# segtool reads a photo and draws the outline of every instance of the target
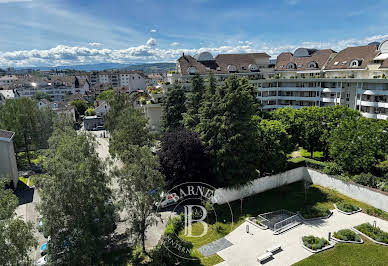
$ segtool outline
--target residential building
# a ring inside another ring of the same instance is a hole
[[[7,131],[0,129],[0,177],[6,177],[10,179],[13,183],[14,187],[16,188],[18,181],[18,173],[15,154],[13,140],[15,133],[10,131]]]
[[[85,130],[89,130],[87,131],[93,130],[97,130],[98,127],[104,126],[104,121],[103,117],[93,116],[85,116],[84,119],[84,126]]]
[[[98,117],[102,117],[109,111],[110,107],[109,102],[105,101],[96,101],[95,104],[95,108],[96,114]]]
[[[13,99],[19,97],[19,95],[17,91],[13,89],[9,89],[5,90],[0,89],[0,103],[6,103],[4,102],[8,99]]]
[[[75,107],[67,103],[63,102],[51,102],[46,99],[42,99],[37,102],[39,110],[40,109],[43,108],[48,107],[56,113],[60,115],[63,115],[75,122],[76,120],[75,111]]]
[[[265,110],[269,111],[288,106],[298,109],[307,106],[327,106],[340,104],[360,111],[362,115],[369,118],[388,119],[388,39],[379,44],[375,42],[365,46],[349,47],[337,52],[330,49],[319,49],[299,48],[292,53],[288,52],[282,53],[277,57],[276,62],[270,60],[268,55],[264,53],[232,54],[221,54],[214,57],[207,51],[195,56],[183,55],[177,60],[176,72],[167,74],[168,83],[163,88],[168,89],[171,83],[177,81],[185,86],[189,86],[192,75],[197,73],[206,77],[209,73],[213,73],[219,83],[229,76],[234,75],[246,77],[257,89],[257,96]]]
[[[96,95],[98,95],[103,91],[110,89],[126,89],[127,93],[136,90],[144,90],[146,87],[146,81],[145,77],[142,73],[134,71],[119,71],[113,70],[111,71],[103,71],[99,72],[95,71],[90,73],[90,83],[96,90]]]
[[[5,86],[6,86],[16,83],[18,81],[18,77],[14,75],[6,75],[1,77],[0,78],[0,87]]]

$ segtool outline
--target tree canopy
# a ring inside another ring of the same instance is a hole
[[[203,79],[202,78],[199,74],[197,74],[192,78],[191,83],[191,87],[189,92],[186,97],[185,105],[186,109],[186,113],[183,114],[183,122],[184,126],[194,131],[196,127],[199,123],[199,114],[198,112],[202,98],[205,88]]]
[[[185,101],[186,98],[184,89],[176,83],[174,83],[172,88],[169,89],[167,93],[164,101],[163,106],[162,128],[166,131],[182,126],[183,114],[186,112]]]
[[[108,90],[104,91],[97,96],[97,100],[102,101],[102,100],[109,101],[114,99],[114,97],[115,93],[113,89]]]

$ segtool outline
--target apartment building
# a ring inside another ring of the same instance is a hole
[[[6,86],[4,87],[6,87],[15,83],[18,81],[18,77],[14,75],[7,75],[0,77],[0,87]]]
[[[52,101],[64,101],[65,97],[71,95],[75,93],[75,89],[73,86],[62,83],[64,82],[55,81],[53,82],[28,82],[23,84],[17,88],[18,94],[19,92],[20,97],[33,97],[35,93],[39,92],[43,92],[48,94]]]
[[[247,77],[250,83],[257,87],[257,96],[265,110],[269,111],[288,106],[299,109],[306,106],[327,106],[341,104],[360,111],[365,117],[381,119],[388,119],[388,39],[381,43],[374,42],[364,46],[349,47],[337,52],[331,49],[319,49],[298,48],[293,53],[285,52],[278,55],[275,65],[271,63],[270,56],[264,53],[230,54],[220,54],[214,58],[210,53],[204,52],[196,56],[182,55],[177,61],[176,73],[168,73],[167,78],[170,83],[177,81],[189,87],[192,75],[196,73],[203,75],[214,74],[217,80],[221,82],[230,75],[235,75]]]
[[[125,88],[128,92],[136,90],[144,90],[146,87],[146,83],[145,78],[142,73],[131,71],[106,71],[96,72],[90,72],[90,78],[89,78],[91,85],[97,89],[96,93],[101,93],[101,92],[110,88],[116,89],[120,89]]]

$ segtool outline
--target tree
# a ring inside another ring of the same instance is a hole
[[[290,135],[287,133],[286,128],[280,121],[274,120],[261,120],[256,118],[257,124],[257,142],[259,146],[259,154],[260,158],[259,161],[258,168],[261,174],[271,174],[279,171],[284,170],[287,164],[287,155],[293,151],[293,146],[290,139],[291,139]]]
[[[18,205],[18,200],[17,198],[10,189],[5,189],[6,179],[1,179],[0,182],[0,256],[0,265],[32,265],[31,259],[29,256],[31,249],[36,247],[38,244],[33,232],[33,224],[30,222],[25,222],[20,218],[15,216],[15,211]]]
[[[387,140],[388,140],[385,121],[377,121],[360,117],[357,119],[348,118],[342,121],[332,132],[329,140],[330,146],[330,157],[340,166],[346,171],[356,174],[362,172],[369,173],[375,165],[384,160],[388,150]]]
[[[93,107],[89,107],[85,112],[85,115],[88,116],[92,116],[96,115],[96,112],[94,108]]]
[[[199,116],[205,121],[201,121],[199,128],[201,138],[205,145],[208,149],[213,163],[213,170],[217,177],[219,184],[227,185],[231,186],[243,184],[257,177],[256,169],[258,156],[258,150],[256,142],[256,138],[257,130],[252,118],[256,111],[253,97],[250,90],[235,75],[228,78],[223,86],[217,88],[213,99],[212,111],[207,108],[202,109],[204,113]],[[208,112],[210,112],[214,115],[211,119]]]
[[[153,155],[149,147],[132,146],[127,152],[126,158],[123,162],[124,166],[120,169],[116,169],[114,173],[120,185],[120,198],[122,205],[126,209],[128,214],[129,230],[131,235],[142,244],[143,252],[147,254],[145,247],[146,232],[149,227],[157,223],[160,215],[154,205],[160,201],[160,194],[164,187],[164,176],[159,172],[160,168],[157,156]]]
[[[197,134],[185,128],[177,129],[165,133],[161,140],[160,150],[158,151],[162,172],[166,177],[166,181],[169,187],[172,187],[180,183],[193,181],[211,183],[208,179],[210,175],[209,170],[209,157],[205,148]]]
[[[25,151],[26,153],[29,164],[31,165],[30,156],[30,151],[35,149],[46,148],[48,139],[52,132],[52,119],[54,115],[50,108],[45,108],[39,109],[35,101],[26,97],[21,97],[23,98],[10,99],[6,101],[0,113],[0,126],[1,128],[15,132],[14,142],[17,151]]]
[[[92,136],[85,133],[77,133],[69,127],[65,129],[54,129],[54,136],[50,141],[50,146],[47,159],[47,171],[48,175],[44,178],[38,179],[36,185],[40,194],[41,201],[38,207],[43,219],[43,227],[45,234],[50,235],[51,239],[48,243],[48,253],[49,259],[54,265],[64,263],[71,265],[98,265],[108,238],[115,228],[116,215],[112,200],[112,193],[109,187],[112,178],[104,172],[105,165],[100,160],[95,150],[95,141]]]
[[[114,98],[115,93],[114,90],[110,89],[110,90],[103,91],[102,93],[97,96],[97,100],[102,101],[104,100],[107,101],[113,100]]]
[[[186,99],[184,89],[176,83],[174,83],[173,88],[169,89],[166,95],[166,98],[163,104],[163,109],[162,128],[166,131],[182,126],[182,121],[183,119],[182,114],[186,112],[185,99]]]
[[[123,159],[123,156],[127,156],[126,151],[130,149],[132,145],[144,146],[148,146],[152,144],[153,138],[147,126],[147,119],[144,114],[141,110],[137,110],[130,106],[124,108],[114,122],[114,129],[111,133],[111,139],[110,143],[109,148],[110,153],[114,156],[118,156]]]
[[[300,142],[301,146],[305,147],[309,150],[311,154],[311,158],[313,158],[313,152],[319,150],[323,150],[323,145],[321,137],[324,133],[324,129],[323,125],[324,123],[323,110],[319,107],[313,106],[311,107],[303,108],[298,111],[299,127],[301,130],[299,134],[301,135]]]
[[[50,95],[46,94],[48,93],[42,92],[35,92],[33,96],[34,99],[38,101],[42,99],[45,99],[51,101],[51,99]]]
[[[76,111],[76,117],[78,120],[80,116],[85,114],[86,109],[87,111],[88,105],[86,101],[81,99],[76,99],[78,100],[73,100],[73,101],[69,103],[74,106]]]
[[[186,109],[186,113],[183,114],[183,122],[184,126],[192,130],[194,130],[199,123],[199,116],[198,112],[200,105],[201,100],[205,89],[204,82],[202,78],[199,74],[197,74],[192,78],[191,83],[191,88],[186,98],[185,105]]]
[[[105,124],[105,128],[111,133],[117,128],[117,126],[119,119],[118,119],[122,113],[124,109],[125,109],[131,105],[128,104],[129,100],[128,96],[125,94],[115,93],[113,98],[110,102],[110,108],[109,110],[104,117]]]
[[[290,141],[295,149],[300,142],[300,134],[301,128],[299,116],[299,110],[295,109],[291,107],[286,107],[284,108],[280,108],[273,111],[270,114],[271,119],[277,120],[279,121],[284,125],[287,132],[291,137]]]

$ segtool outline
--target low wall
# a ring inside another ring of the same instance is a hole
[[[307,169],[306,180],[310,181],[314,184],[333,189],[344,195],[368,204],[374,207],[388,212],[388,194],[360,185],[354,183],[350,183],[339,179],[335,177],[327,175],[311,169]]]
[[[246,197],[252,195],[256,194],[292,183],[299,181],[304,180],[305,172],[305,167],[299,167],[276,175],[263,177],[254,180],[249,184],[237,189],[232,189],[222,188],[216,189],[215,194],[215,203],[222,204]]]
[[[342,194],[370,205],[374,207],[388,212],[388,193],[386,193],[357,184],[344,181],[335,177],[320,173],[320,172],[304,167],[300,167],[276,175],[259,178],[254,180],[249,184],[237,189],[218,188],[215,192],[215,203],[222,204],[243,198],[292,183],[305,180],[318,185],[335,190]]]

